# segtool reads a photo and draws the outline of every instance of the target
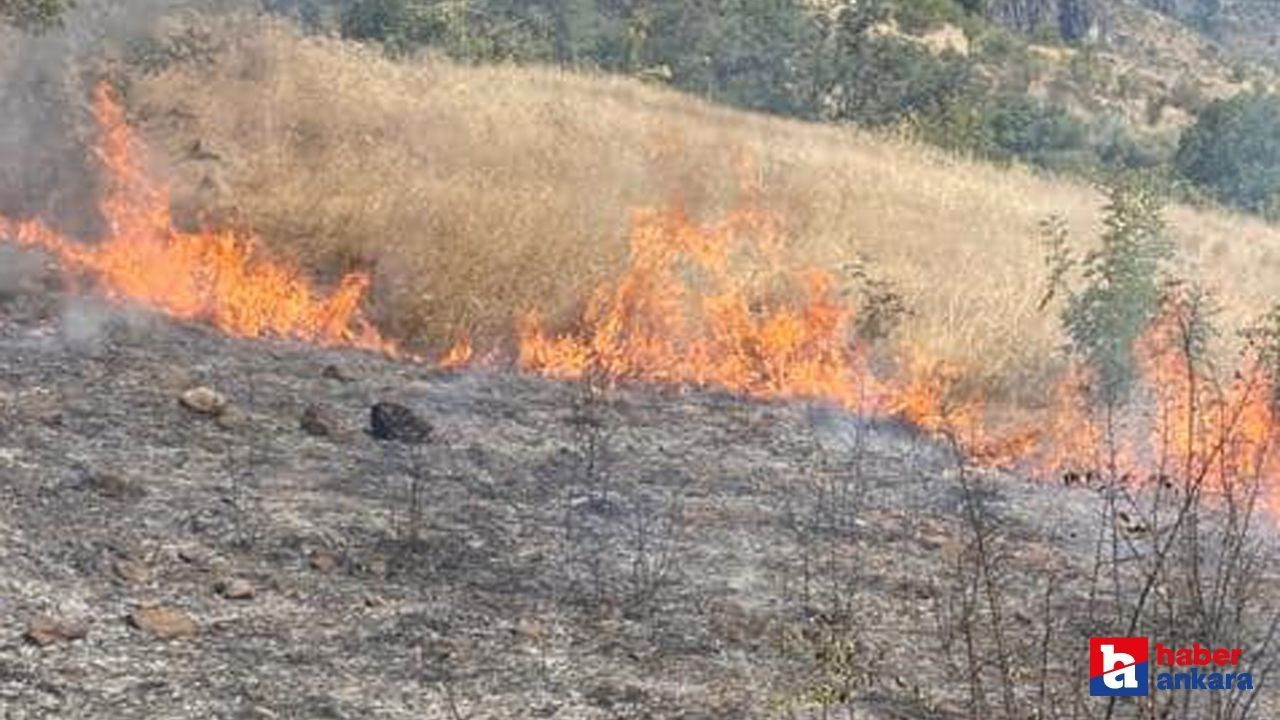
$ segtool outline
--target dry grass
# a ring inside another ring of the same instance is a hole
[[[924,148],[837,127],[817,126],[731,111],[637,81],[507,67],[468,68],[429,58],[399,63],[339,40],[298,38],[287,26],[242,19],[221,34],[230,39],[209,63],[178,65],[134,83],[129,100],[153,144],[163,147],[195,206],[240,214],[270,241],[321,267],[355,263],[376,264],[382,317],[392,331],[440,346],[467,327],[485,344],[510,335],[512,315],[532,306],[562,317],[625,261],[628,210],[678,201],[708,219],[737,201],[735,162],[744,152],[756,158],[765,202],[784,217],[797,261],[834,268],[858,256],[871,259],[878,273],[898,283],[917,312],[903,333],[914,344],[1014,386],[1036,375],[1059,342],[1054,314],[1036,312],[1044,280],[1038,223],[1053,212],[1066,218],[1076,238],[1094,238],[1100,222],[1101,195],[1084,185],[953,158]],[[1168,213],[1174,233],[1189,261],[1222,291],[1231,321],[1261,311],[1280,290],[1280,232],[1256,220],[1176,207]]]

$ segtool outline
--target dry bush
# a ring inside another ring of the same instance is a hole
[[[796,262],[836,268],[858,257],[869,258],[878,273],[903,290],[915,312],[903,329],[903,338],[939,358],[956,361],[1008,388],[1031,387],[1060,339],[1052,312],[1037,311],[1044,278],[1036,224],[1052,213],[1063,217],[1076,237],[1097,237],[1102,197],[1088,186],[954,158],[922,147],[845,128],[807,124],[732,111],[638,81],[516,67],[464,67],[428,57],[396,62],[353,44],[327,38],[302,38],[291,28],[258,17],[201,21],[223,42],[208,62],[179,62],[133,83],[129,100],[151,143],[175,166],[186,201],[204,210],[239,215],[273,243],[324,269],[361,262],[377,266],[381,320],[394,332],[439,348],[469,327],[482,348],[510,337],[513,315],[533,307],[561,319],[625,262],[629,210],[680,201],[697,217],[711,217],[737,202],[744,167],[763,191],[759,200],[784,218]],[[1257,220],[1178,207],[1168,214],[1173,236],[1187,257],[1202,265],[1204,280],[1222,290],[1230,316],[1244,317],[1265,306],[1280,277],[1280,233]]]

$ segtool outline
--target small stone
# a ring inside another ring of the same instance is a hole
[[[332,573],[337,567],[338,563],[337,559],[333,554],[323,551],[313,552],[310,558],[310,567],[314,570],[321,573],[326,574]]]
[[[371,609],[374,609],[382,607],[386,605],[386,600],[381,596],[374,594],[369,594],[364,597],[364,602],[365,606]]]
[[[120,560],[115,562],[113,569],[116,575],[122,580],[131,585],[141,585],[147,583],[150,579],[150,572],[146,565],[140,562],[132,560]]]
[[[512,629],[514,634],[518,637],[525,640],[534,641],[543,639],[545,635],[545,629],[541,623],[534,619],[523,619],[518,621]]]
[[[195,622],[185,613],[175,608],[164,606],[144,606],[135,610],[129,617],[130,624],[137,628],[157,638],[163,640],[195,637],[199,631]]]
[[[248,600],[253,599],[256,595],[256,589],[249,581],[239,578],[219,583],[216,589],[218,593],[223,597],[230,600]]]
[[[84,477],[83,486],[107,498],[114,500],[121,500],[138,499],[146,495],[145,490],[118,474],[109,471],[91,471]]]
[[[233,406],[231,406],[217,416],[215,422],[222,430],[234,430],[245,425],[247,418],[243,413]]]
[[[337,365],[331,364],[323,368],[322,375],[325,379],[334,380],[339,382],[348,383],[353,381],[354,377],[346,370]]]
[[[48,615],[41,615],[32,618],[28,623],[24,637],[30,642],[42,647],[46,647],[53,644],[68,642],[84,638],[87,634],[87,628],[84,624]]]
[[[308,406],[303,413],[300,420],[300,428],[305,432],[316,437],[330,437],[336,434],[337,428],[337,423],[331,412],[325,407],[313,404]]]
[[[378,440],[416,444],[428,442],[433,430],[430,424],[405,405],[383,401],[373,406],[371,410],[371,434]]]
[[[196,413],[213,417],[221,416],[229,408],[229,401],[224,395],[210,388],[202,386],[190,389],[182,393],[179,399],[181,404],[189,410]]]

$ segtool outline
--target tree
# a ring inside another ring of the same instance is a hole
[[[1084,287],[1068,296],[1061,320],[1076,352],[1096,372],[1096,399],[1112,409],[1124,403],[1136,378],[1135,347],[1158,311],[1165,283],[1166,265],[1174,252],[1165,235],[1161,199],[1149,186],[1139,182],[1122,183],[1111,188],[1101,247],[1085,256],[1081,265]],[[1067,268],[1063,266],[1054,269],[1054,277],[1062,278]],[[1069,256],[1058,257],[1058,263],[1069,263]]]
[[[0,0],[0,22],[4,22],[29,31],[43,31],[55,27],[59,24],[64,13],[74,4],[72,0]]]
[[[671,70],[674,85],[737,106],[785,114],[806,114],[809,54],[817,43],[816,27],[810,12],[800,0],[662,0],[646,4],[648,36],[641,59],[648,66],[665,65]]]
[[[826,41],[816,73],[816,102],[825,118],[874,126],[891,125],[910,118],[921,121],[947,116],[958,102],[965,98],[978,96],[980,81],[965,58],[953,52],[945,52],[938,56],[910,41],[878,34],[871,30],[887,16],[887,5],[872,1],[843,8],[827,30]]]
[[[995,155],[1007,157],[1018,157],[1041,166],[1052,166],[1055,154],[1080,150],[1085,144],[1085,127],[1064,109],[1043,103],[1025,95],[1005,95],[992,102],[986,112],[986,123]]]
[[[1270,94],[1251,92],[1211,103],[1200,115],[1195,125],[1184,133],[1175,160],[1177,167],[1188,179],[1212,192],[1222,202],[1249,211],[1276,211],[1280,200],[1280,97]]]

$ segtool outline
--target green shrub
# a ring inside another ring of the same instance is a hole
[[[1177,167],[1189,180],[1208,189],[1223,203],[1247,210],[1259,212],[1266,210],[1280,192],[1280,97],[1268,94],[1244,93],[1228,99],[1212,102],[1201,114],[1194,125],[1183,134],[1175,159]]]
[[[1172,104],[1190,113],[1196,114],[1202,112],[1206,105],[1206,98],[1201,83],[1193,77],[1184,75],[1177,80],[1171,91],[1169,99]]]
[[[964,10],[952,0],[897,0],[893,10],[893,16],[902,30],[911,34],[923,34],[946,24],[959,25],[964,17]]]
[[[1050,166],[1049,160],[1056,153],[1080,149],[1084,144],[1086,133],[1083,124],[1061,108],[1040,102],[1024,95],[1012,95],[999,98],[988,107],[986,121],[992,146],[995,152],[1006,157],[1017,157],[1042,166]]]

